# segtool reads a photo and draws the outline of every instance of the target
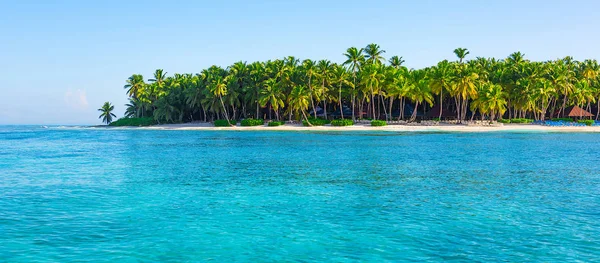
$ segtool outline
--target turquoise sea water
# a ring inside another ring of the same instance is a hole
[[[272,132],[113,130],[0,126],[0,262],[315,262],[357,262],[442,261],[467,262],[588,262],[600,259],[600,134],[522,133],[404,133],[380,132]]]

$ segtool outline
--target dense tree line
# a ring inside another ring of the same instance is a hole
[[[338,64],[325,60],[315,61],[308,59],[302,61],[292,56],[281,59],[250,63],[238,62],[226,68],[213,66],[196,74],[175,74],[169,77],[161,68],[155,71],[153,78],[146,80],[139,74],[132,75],[124,86],[130,99],[125,117],[151,117],[162,123],[172,122],[209,121],[220,119],[261,118],[283,120],[317,118],[342,118],[404,119],[412,121],[421,116],[438,117],[452,117],[459,120],[478,118],[494,119],[503,118],[532,118],[538,120],[562,116],[567,107],[575,105],[591,111],[600,106],[600,68],[596,60],[576,61],[570,57],[544,62],[536,62],[525,59],[522,53],[516,52],[501,60],[479,57],[468,61],[469,50],[462,48],[455,49],[456,61],[441,61],[437,65],[422,69],[409,69],[405,67],[403,57],[393,56],[386,60],[384,56],[385,52],[376,44],[370,44],[364,48],[351,47],[344,53],[345,63]]]

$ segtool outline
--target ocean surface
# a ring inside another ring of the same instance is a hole
[[[22,126],[0,126],[0,262],[399,262],[591,262],[600,260],[600,135],[580,133],[460,133],[209,131],[178,131]]]

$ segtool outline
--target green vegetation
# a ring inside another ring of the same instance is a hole
[[[285,124],[285,122],[281,121],[272,121],[268,123],[268,126],[280,126]]]
[[[571,118],[553,118],[552,121],[558,121],[569,122],[573,122],[573,119]]]
[[[595,121],[593,120],[580,120],[576,121],[579,123],[583,123],[588,126],[591,126],[595,124]]]
[[[515,118],[513,119],[502,119],[498,120],[498,122],[508,124],[506,123],[522,124],[526,124],[531,123],[535,120],[523,118]]]
[[[354,122],[352,120],[348,119],[339,119],[331,121],[331,125],[334,126],[350,126],[354,125]]]
[[[313,118],[307,118],[307,120],[304,120],[303,123],[304,126],[323,126],[327,124],[330,124],[330,121],[325,119]]]
[[[105,102],[101,108],[97,110],[101,112],[101,115],[98,117],[101,118],[103,123],[109,124],[111,123],[113,118],[116,118],[116,115],[113,113],[114,107],[111,103],[107,102]]]
[[[303,120],[307,123],[318,115],[328,119],[339,116],[343,119],[380,119],[388,121],[395,119],[415,120],[417,116],[429,112],[434,106],[440,106],[445,114],[453,114],[458,121],[482,117],[490,120],[501,119],[540,119],[565,117],[565,108],[576,105],[590,111],[595,103],[600,106],[600,67],[596,60],[575,61],[571,56],[543,62],[528,61],[523,53],[516,52],[503,59],[477,57],[470,59],[470,52],[464,48],[455,48],[456,61],[445,60],[426,68],[414,69],[405,66],[402,57],[393,56],[386,60],[384,51],[378,44],[370,44],[363,48],[352,47],[347,49],[339,63],[323,60],[301,60],[293,56],[262,62],[239,62],[223,67],[215,66],[193,73],[167,75],[162,69],[157,69],[149,80],[136,73],[126,81],[125,89],[129,100],[125,117],[151,117],[160,123],[170,123],[196,121],[208,121],[247,118],[278,120]],[[102,120],[108,124],[114,115],[110,115]],[[322,121],[315,121],[315,125],[320,125]]]
[[[387,122],[382,120],[372,120],[371,122],[371,126],[386,126],[387,124]]]
[[[523,118],[515,118],[513,119],[503,119],[497,120],[501,123],[505,123],[505,124],[509,123],[520,124],[526,124],[531,123],[535,120]]]
[[[111,126],[148,126],[157,124],[154,118],[148,117],[144,117],[146,118],[121,118],[116,121],[109,124]]]
[[[220,119],[222,120],[215,120],[213,123],[214,126],[217,127],[227,127],[236,125],[236,121],[234,120],[224,120]]]
[[[516,119],[511,119],[510,121],[511,123],[522,124],[526,124],[531,123],[535,120],[523,118],[514,118]]]
[[[264,125],[264,120],[260,119],[253,119],[249,118],[251,119],[245,119],[240,122],[241,126],[257,126]]]

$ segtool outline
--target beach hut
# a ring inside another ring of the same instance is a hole
[[[565,109],[564,115],[568,117],[574,118],[593,117],[594,115],[587,111],[577,106],[572,106]]]

